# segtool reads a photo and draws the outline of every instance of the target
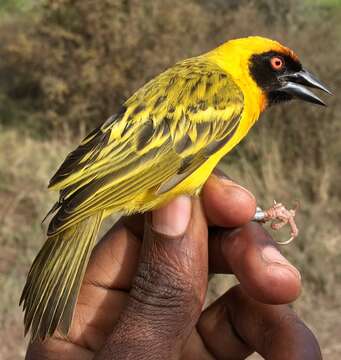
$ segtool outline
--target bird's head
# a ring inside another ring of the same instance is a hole
[[[296,54],[290,49],[273,40],[261,37],[248,37],[229,41],[213,51],[216,57],[217,63],[233,76],[240,85],[250,88],[250,81],[254,82],[265,98],[267,105],[290,100],[296,98],[321,105],[325,105],[323,101],[310,90],[307,88],[316,88],[331,94],[331,93],[316,77],[303,67]]]

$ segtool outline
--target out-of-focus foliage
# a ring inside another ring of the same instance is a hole
[[[323,46],[325,37],[331,37],[328,23],[336,23],[331,11],[320,9],[318,16],[319,25],[325,18],[326,25],[316,28],[314,16],[316,8],[311,5],[290,1],[286,2],[265,0],[251,1],[157,0],[104,0],[100,1],[84,0],[60,0],[30,1],[30,5],[38,4],[29,12],[2,23],[0,27],[1,44],[0,49],[0,121],[4,124],[27,125],[39,130],[50,130],[65,126],[77,128],[81,122],[93,127],[111,115],[121,102],[148,79],[180,59],[201,53],[230,38],[256,34],[262,34],[277,38],[298,49],[323,74],[333,79],[339,69],[336,61],[328,64],[326,50]],[[20,8],[21,0],[5,1],[4,5]],[[341,54],[337,39],[328,39],[328,44],[334,44]]]
[[[19,12],[24,11],[31,8],[34,4],[34,0],[2,0],[0,4],[0,15],[5,15],[12,14],[15,12]]]

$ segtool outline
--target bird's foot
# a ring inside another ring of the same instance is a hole
[[[265,211],[258,207],[257,207],[255,215],[253,220],[265,223],[272,220],[271,227],[273,230],[277,230],[281,229],[284,225],[289,224],[291,231],[291,236],[288,240],[284,241],[278,241],[277,243],[281,245],[286,245],[292,242],[298,235],[298,230],[294,217],[295,219],[296,212],[298,208],[298,202],[293,209],[288,210],[283,204],[274,201],[274,205],[272,207]]]

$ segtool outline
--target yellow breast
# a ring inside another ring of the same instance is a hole
[[[231,41],[204,55],[208,59],[217,65],[232,77],[235,83],[242,91],[244,98],[244,105],[243,110],[238,128],[234,134],[224,146],[190,175],[167,193],[157,196],[153,193],[149,192],[141,195],[138,201],[140,207],[143,204],[149,204],[146,210],[160,206],[178,194],[198,194],[205,182],[220,160],[234,148],[247,134],[251,128],[258,119],[262,111],[264,111],[267,105],[266,96],[258,86],[249,73],[249,61],[252,54],[268,50],[269,46],[274,48],[282,46],[276,42],[268,41],[264,43],[264,39],[255,37],[256,38],[247,38],[242,41]]]
[[[250,76],[248,69],[247,63],[241,64],[235,60],[233,49],[231,47],[230,42],[215,50],[207,54],[212,60],[228,73],[231,74],[235,82],[241,90],[244,96],[244,106],[239,126],[236,132],[233,136],[223,148],[215,154],[210,157],[206,162],[185,180],[172,190],[171,196],[185,192],[192,194],[197,193],[203,185],[220,160],[234,148],[247,134],[251,128],[258,119],[260,115],[265,109],[267,104],[265,95]],[[246,54],[245,59],[250,58]]]

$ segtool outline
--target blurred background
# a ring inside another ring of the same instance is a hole
[[[202,53],[232,38],[258,34],[277,39],[296,51],[305,65],[333,90],[335,96],[327,98],[328,109],[298,102],[270,109],[257,124],[247,139],[221,165],[232,178],[250,189],[257,196],[260,206],[269,207],[275,198],[290,206],[299,201],[300,209],[297,219],[301,232],[296,242],[282,250],[300,270],[303,277],[303,293],[293,306],[319,338],[325,359],[341,359],[341,288],[341,172],[341,104],[339,92],[341,87],[341,0],[302,1],[256,0],[252,1],[236,0],[101,0],[0,0],[0,287],[1,291],[0,312],[0,359],[23,359],[25,350],[21,311],[18,307],[19,296],[30,264],[45,238],[40,222],[57,195],[46,190],[49,179],[66,155],[86,133],[115,112],[121,102],[146,81],[178,60]],[[234,280],[220,276],[212,281],[210,299],[223,290]],[[288,228],[274,237],[288,238]]]

